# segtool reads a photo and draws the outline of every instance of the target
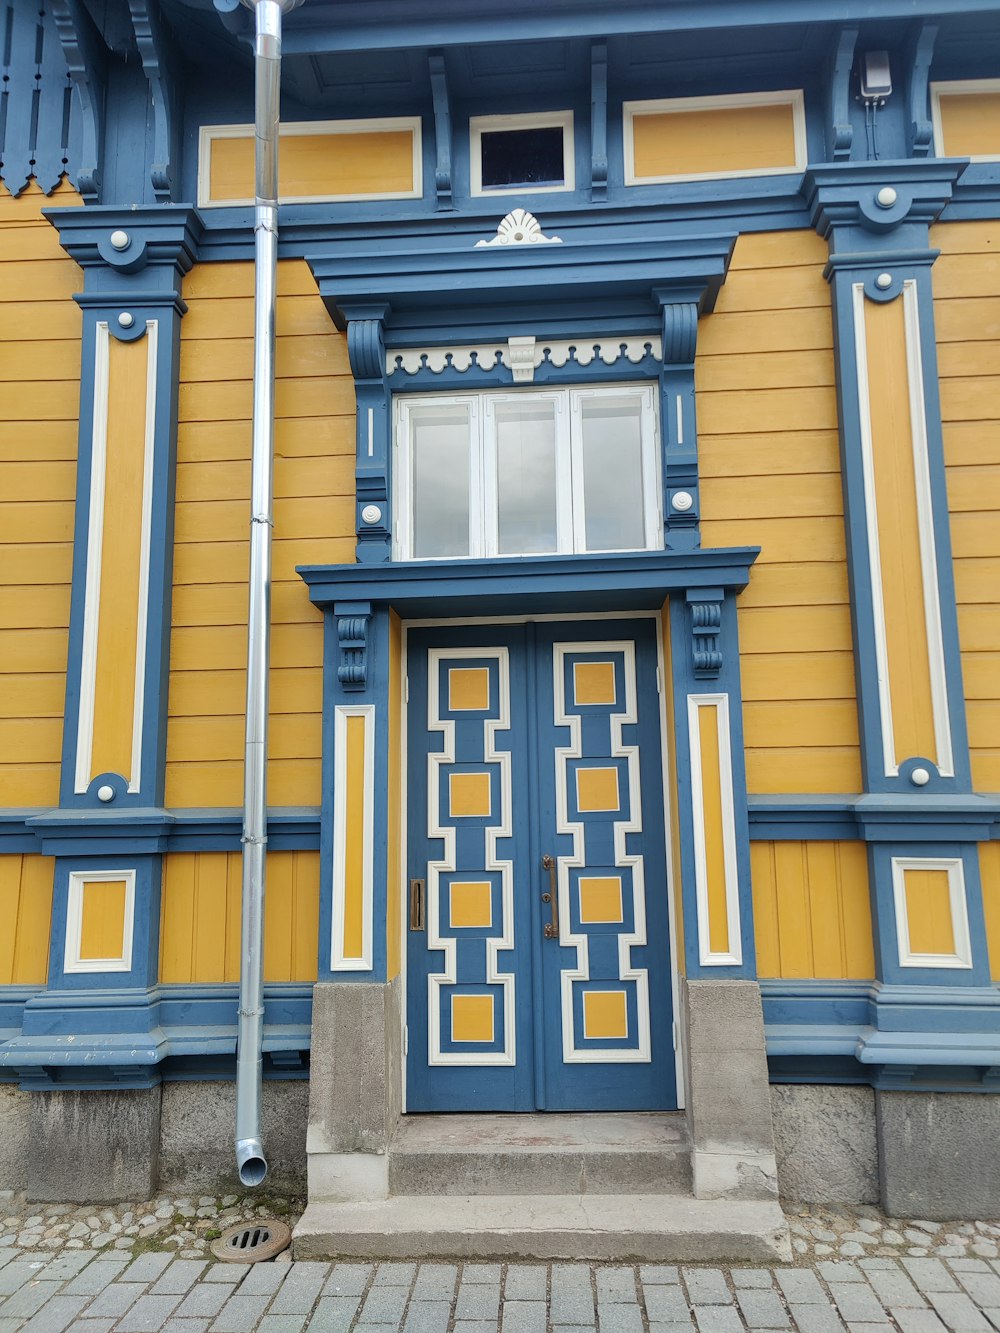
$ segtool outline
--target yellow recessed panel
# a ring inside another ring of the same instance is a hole
[[[365,749],[366,741],[366,716],[349,714],[346,718],[346,801],[345,824],[343,952],[345,959],[360,959],[364,957],[364,918],[365,872],[364,860],[366,804]]]
[[[482,995],[453,995],[451,1004],[452,1026],[452,1040],[456,1042],[492,1042],[494,1038],[494,997],[490,994]]]
[[[940,150],[946,157],[1000,157],[1000,90],[987,92],[964,94],[942,94],[939,99],[942,144]]]
[[[584,1038],[589,1039],[625,1039],[628,1035],[628,1027],[626,997],[624,991],[606,991],[586,990],[583,995],[583,1016]]]
[[[618,811],[620,807],[618,780],[618,771],[616,767],[604,767],[600,768],[579,768],[576,772],[577,794],[577,806],[580,813],[589,812]]]
[[[727,954],[730,950],[721,771],[720,761],[719,708],[713,703],[698,706],[698,715],[702,789],[700,795],[702,803],[705,845],[706,889],[708,907],[710,952]]]
[[[671,177],[753,173],[796,169],[795,112],[792,103],[782,103],[634,113],[632,120],[634,175],[636,183]]]
[[[613,705],[616,701],[615,671],[613,662],[576,662],[574,666],[574,700],[577,705]]]
[[[79,956],[82,961],[123,958],[127,883],[123,880],[84,883],[82,887],[81,932]]]
[[[449,787],[450,793],[449,808],[451,817],[482,817],[491,815],[491,792],[490,775],[486,771],[475,773],[453,773],[449,775]]]
[[[948,872],[943,869],[928,869],[924,870],[906,869],[904,873],[909,944],[911,954],[939,954],[952,955],[956,952]]]
[[[490,707],[489,688],[489,669],[485,667],[459,668],[448,669],[448,706],[450,711],[485,711]]]
[[[281,199],[410,195],[414,192],[414,130],[406,129],[304,134],[281,133],[279,149],[279,191]],[[211,139],[209,175],[209,201],[216,203],[254,198],[254,137],[251,133],[237,137],[219,137]]]
[[[489,881],[476,881],[474,882],[451,882],[449,894],[449,923],[452,928],[492,927],[492,887]]]
[[[588,876],[579,878],[580,917],[582,924],[621,923],[623,919],[622,886],[620,877],[594,877]]]

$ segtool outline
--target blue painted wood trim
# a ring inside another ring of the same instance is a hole
[[[7,810],[0,812],[0,854],[37,854],[73,857],[88,857],[108,853],[132,856],[154,853],[241,850],[242,816],[240,809],[197,810],[131,809],[110,810],[103,806],[96,809],[53,810]],[[272,808],[268,813],[268,844],[270,850],[317,850],[319,846],[320,810]]]

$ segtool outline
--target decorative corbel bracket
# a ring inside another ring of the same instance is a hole
[[[909,112],[908,128],[910,152],[913,157],[929,157],[933,141],[933,126],[929,113],[929,79],[938,29],[937,24],[923,23],[912,46],[909,68],[908,104]]]
[[[342,689],[346,691],[359,691],[365,689],[368,681],[368,634],[372,613],[371,602],[337,602],[334,606],[339,655],[337,677]]]
[[[52,11],[71,80],[79,96],[82,113],[82,130],[76,181],[81,196],[87,201],[97,201],[100,195],[104,140],[106,69],[106,51],[100,37],[81,0],[52,0]]]
[[[432,52],[428,58],[428,63],[435,123],[436,162],[435,175],[436,206],[439,211],[453,209],[452,168],[452,127],[450,101],[445,60],[442,52]]]
[[[661,302],[663,357],[661,371],[661,425],[663,444],[663,477],[665,544],[670,549],[690,549],[699,545],[699,488],[694,382],[694,367],[700,306],[705,289],[659,290],[655,294]]]
[[[591,198],[595,201],[607,199],[608,156],[607,145],[608,58],[606,42],[596,40],[591,46]]]
[[[155,198],[160,202],[171,202],[174,194],[174,171],[179,158],[180,125],[181,117],[178,85],[172,74],[173,50],[171,38],[161,16],[159,0],[129,0],[129,12],[144,72],[150,87],[153,122],[153,145],[150,175]]]
[[[366,563],[387,561],[391,556],[390,460],[389,421],[384,324],[390,309],[388,302],[373,302],[343,307],[347,323],[348,356],[354,377],[357,403],[356,468],[356,506],[357,560]]]
[[[850,116],[850,84],[859,29],[853,27],[841,29],[833,55],[830,69],[828,126],[830,157],[835,160],[850,160],[853,142],[853,129]]]
[[[722,637],[722,610],[725,593],[722,587],[707,587],[686,592],[686,601],[689,608],[692,645],[692,664],[694,676],[699,679],[718,679],[723,666]]]

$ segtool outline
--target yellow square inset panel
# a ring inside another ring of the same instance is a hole
[[[494,999],[491,994],[483,995],[453,995],[451,1005],[452,1027],[452,1040],[456,1042],[483,1042],[488,1043],[494,1041]]]
[[[625,104],[626,185],[677,179],[773,174],[801,169],[805,163],[804,117],[801,92],[779,94],[755,94]]]
[[[618,771],[616,767],[603,767],[601,768],[579,768],[576,772],[577,794],[577,807],[580,812],[618,811],[620,807],[618,780]]]
[[[940,156],[980,158],[1000,158],[1000,82],[982,81],[985,86],[979,92],[946,92],[946,85],[935,91],[938,152]]]
[[[419,156],[420,118],[338,122],[289,122],[280,127],[279,194],[282,201],[419,197],[422,190]],[[199,201],[201,205],[253,202],[254,185],[254,143],[253,126],[235,126],[209,126],[203,127],[199,173]]]
[[[449,923],[452,928],[492,927],[492,887],[489,881],[469,882],[451,882],[449,898]]]
[[[479,773],[453,773],[449,775],[449,808],[451,817],[482,817],[491,815],[491,789],[489,772]]]
[[[450,711],[485,711],[490,707],[489,669],[485,667],[476,668],[458,668],[448,669],[448,706]]]
[[[594,877],[588,876],[579,878],[580,919],[583,924],[608,923],[621,923],[623,919],[622,884],[620,877]]]
[[[583,1016],[584,1038],[589,1039],[625,1039],[628,1035],[628,1030],[626,996],[624,991],[606,991],[586,990],[583,995]]]
[[[614,662],[576,662],[574,666],[574,700],[577,705],[590,705],[594,704],[613,705],[616,701],[616,690]]]
[[[956,948],[948,872],[943,869],[905,869],[904,876],[909,944],[911,954],[955,954]]]
[[[83,883],[82,892],[81,933],[79,956],[81,960],[120,959],[125,951],[126,882],[114,881]]]

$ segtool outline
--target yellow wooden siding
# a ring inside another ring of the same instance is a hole
[[[758,976],[770,978],[836,978],[869,979],[875,976],[866,848],[861,842],[751,842],[751,865]]]
[[[240,972],[241,890],[241,857],[238,852],[170,853],[164,860],[161,917],[160,978],[165,983],[221,983],[238,981]],[[270,852],[267,857],[265,911],[264,976],[266,982],[314,982],[317,975],[319,900],[319,855],[315,852]]]
[[[79,403],[81,313],[71,296],[84,286],[79,267],[61,250],[57,232],[42,215],[42,208],[81,203],[74,191],[64,185],[48,197],[33,183],[15,200],[0,183],[0,502],[0,807],[52,806],[58,802],[70,596]]]
[[[32,855],[0,855],[0,919],[4,923],[0,933],[0,985],[44,985],[47,979],[53,887],[54,861],[50,858]]]
[[[988,952],[991,976],[994,981],[1000,982],[1000,842],[993,841],[979,845],[980,860]]]
[[[715,312],[700,323],[696,372],[703,540],[705,546],[759,545],[763,549],[738,604],[748,789],[752,793],[854,793],[862,790],[838,439],[830,291],[822,273],[828,248],[812,231],[741,236]]]
[[[168,806],[236,806],[242,801],[252,386],[253,265],[241,263],[197,265],[185,280],[184,293],[190,307],[182,325],[173,611],[166,785]],[[279,806],[320,804],[322,673],[322,621],[294,567],[302,563],[350,561],[354,551],[354,396],[344,337],[335,330],[305,263],[290,261],[278,265],[277,365],[270,725],[269,804]]]
[[[938,224],[931,230],[931,244],[942,252],[933,269],[944,443],[963,673],[974,786],[980,791],[1000,792],[1000,221]]]

